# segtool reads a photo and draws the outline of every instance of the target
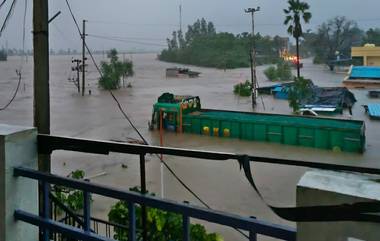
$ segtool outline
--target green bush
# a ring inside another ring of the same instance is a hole
[[[284,61],[279,61],[277,64],[277,74],[278,78],[282,81],[288,81],[292,79],[292,75],[291,68],[290,64]]]
[[[268,80],[273,81],[278,81],[276,80],[283,81],[288,81],[292,79],[292,75],[291,68],[290,64],[286,62],[281,60],[282,61],[278,61],[276,67],[275,66],[271,66],[264,70],[264,74],[265,74]]]
[[[245,97],[251,96],[251,83],[247,80],[243,83],[239,83],[235,85],[234,84],[234,89],[233,91],[235,95],[237,95]]]
[[[120,87],[120,80],[122,76],[126,77],[131,76],[134,74],[133,69],[133,63],[130,61],[119,61],[118,58],[116,49],[111,49],[108,54],[107,56],[110,60],[110,62],[109,63],[105,62],[101,62],[101,69],[102,75],[99,80],[99,86],[104,89],[108,90],[112,90],[119,89]]]
[[[182,216],[178,214],[165,211],[158,209],[147,207],[147,231],[148,240],[161,241],[182,241]],[[108,215],[109,221],[118,224],[128,226],[128,203],[124,201],[118,201],[111,209]],[[223,238],[219,235],[215,233],[207,233],[205,227],[199,224],[190,224],[190,232],[191,240],[198,241],[223,241]],[[115,233],[113,238],[120,241],[128,241],[128,230],[123,228],[115,228]],[[141,237],[142,233],[141,206],[136,206],[136,215],[137,237]],[[132,191],[138,192],[139,190],[133,187]]]
[[[277,71],[275,66],[272,66],[268,67],[268,68],[264,70],[264,73],[268,80],[273,81],[277,80],[278,78]]]

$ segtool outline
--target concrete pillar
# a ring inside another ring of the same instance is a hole
[[[27,240],[34,241],[38,241],[38,228],[22,222],[16,222],[14,219],[14,210],[19,209],[33,213],[38,215],[38,187],[37,182],[24,178],[17,178],[13,177],[13,168],[20,166],[36,169],[38,164],[37,157],[37,133],[35,129],[15,126],[4,125],[0,124],[0,241],[22,241]]]
[[[299,182],[297,188],[297,206],[328,205],[335,205],[345,203],[352,203],[366,201],[380,201],[380,183],[376,181],[375,177],[349,173],[315,170],[306,173]],[[302,222],[297,224],[297,241],[328,241],[332,240],[337,241],[359,240],[368,241],[380,241],[380,224],[360,222],[316,222],[314,223]]]

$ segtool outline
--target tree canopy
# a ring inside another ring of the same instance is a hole
[[[291,35],[296,39],[296,44],[297,66],[297,76],[299,79],[300,75],[300,61],[299,40],[302,35],[303,35],[302,24],[301,25],[302,19],[305,23],[309,23],[310,20],[312,16],[312,14],[308,11],[310,7],[307,2],[302,2],[299,0],[288,0],[288,8],[283,10],[286,16],[285,17],[284,25],[288,26],[287,32]]]
[[[377,39],[380,44],[380,32],[372,29],[368,30],[366,38],[363,30],[360,30],[356,22],[348,19],[342,16],[338,16],[328,20],[320,25],[315,33],[310,32],[305,35],[305,44],[313,53],[315,57],[314,62],[319,63],[325,63],[329,60],[336,59],[337,54],[338,55],[346,57],[350,57],[352,46],[359,46],[363,44],[363,40],[371,42]]]
[[[184,34],[180,31],[173,31],[171,38],[167,39],[168,48],[162,51],[160,55],[158,56],[160,60],[164,61],[195,65],[208,67],[225,68],[249,67],[249,55],[252,39],[252,35],[246,32],[236,35],[225,32],[217,33],[215,26],[212,22],[208,22],[203,18],[197,21],[192,25],[188,26],[188,31]],[[255,37],[258,55],[257,60],[258,64],[274,63],[278,58],[278,53],[283,47],[283,42],[279,36],[273,38],[268,36],[262,36],[256,33]]]
[[[123,61],[119,61],[117,49],[112,49],[107,53],[107,57],[109,60],[109,62],[101,62],[101,69],[102,75],[99,80],[99,86],[104,89],[109,90],[119,89],[121,85],[120,86],[120,81],[121,77],[133,76],[134,72],[133,69],[133,65],[132,61],[128,60]]]

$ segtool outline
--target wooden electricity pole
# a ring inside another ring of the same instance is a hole
[[[34,125],[40,134],[50,134],[50,104],[49,81],[49,51],[48,10],[48,0],[33,0],[33,37],[34,59]],[[50,155],[40,154],[38,156],[38,170],[45,172],[50,172],[51,168],[50,159]]]
[[[86,58],[85,54],[86,48],[86,44],[85,39],[86,35],[85,30],[85,26],[86,20],[83,20],[82,35],[82,96],[84,96],[85,90],[85,82],[86,64],[85,65]]]

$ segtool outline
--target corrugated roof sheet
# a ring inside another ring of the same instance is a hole
[[[370,117],[375,118],[380,118],[380,104],[368,104],[368,113]]]
[[[372,66],[355,66],[351,68],[353,69],[352,70],[350,75],[350,79],[379,79],[380,81],[380,67]]]

